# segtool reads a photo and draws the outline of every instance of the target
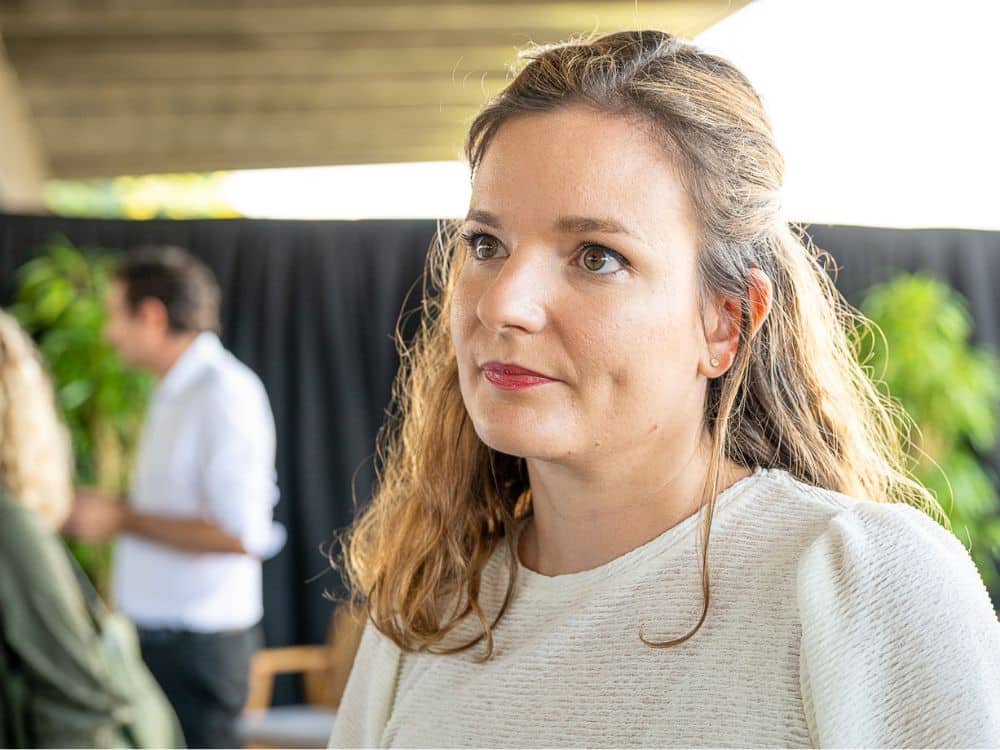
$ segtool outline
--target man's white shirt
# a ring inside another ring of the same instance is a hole
[[[249,554],[188,552],[128,534],[119,538],[114,565],[114,595],[117,606],[140,626],[212,632],[251,627],[262,617],[261,560],[275,555],[285,542],[285,528],[273,521],[273,508],[278,499],[275,469],[275,425],[265,390],[258,377],[224,348],[213,333],[201,333],[155,388],[141,439],[132,482],[131,502],[134,509],[143,513],[217,522],[228,534],[239,539]]]

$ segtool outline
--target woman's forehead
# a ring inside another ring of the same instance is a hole
[[[574,106],[553,112],[515,117],[500,127],[487,149],[473,179],[471,212],[482,211],[504,219],[504,214],[537,214],[551,221],[553,217],[607,217],[628,226],[640,224],[652,230],[660,220],[674,223],[689,213],[689,201],[668,154],[635,119]]]

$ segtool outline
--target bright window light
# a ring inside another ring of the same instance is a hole
[[[786,158],[785,202],[789,219],[805,222],[880,226],[1000,229],[1000,96],[998,92],[1000,3],[987,0],[951,0],[947,3],[901,0],[757,0],[699,35],[696,43],[736,63],[758,89],[771,116],[778,144]]]
[[[232,172],[222,180],[221,189],[224,200],[243,216],[257,218],[326,219],[355,219],[454,218],[465,217],[471,193],[469,171],[465,164],[455,161],[254,170]]]

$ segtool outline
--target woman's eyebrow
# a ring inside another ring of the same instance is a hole
[[[624,234],[641,240],[636,234],[614,219],[577,216],[564,216],[557,220],[555,227],[558,231],[578,234],[592,232],[611,234]],[[490,212],[476,209],[469,212],[465,221],[473,221],[497,229],[501,229],[502,225],[498,217]]]
[[[482,210],[470,210],[465,219],[466,222],[471,221],[483,224],[492,228],[501,229],[502,225],[498,217],[488,211]]]
[[[583,233],[596,232],[608,234],[623,234],[640,239],[636,234],[614,219],[577,216],[567,216],[559,219],[555,225],[557,230],[568,233]]]

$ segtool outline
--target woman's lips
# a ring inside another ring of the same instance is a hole
[[[557,381],[539,373],[515,365],[495,362],[487,362],[481,368],[485,379],[495,386],[503,390],[521,390]]]

